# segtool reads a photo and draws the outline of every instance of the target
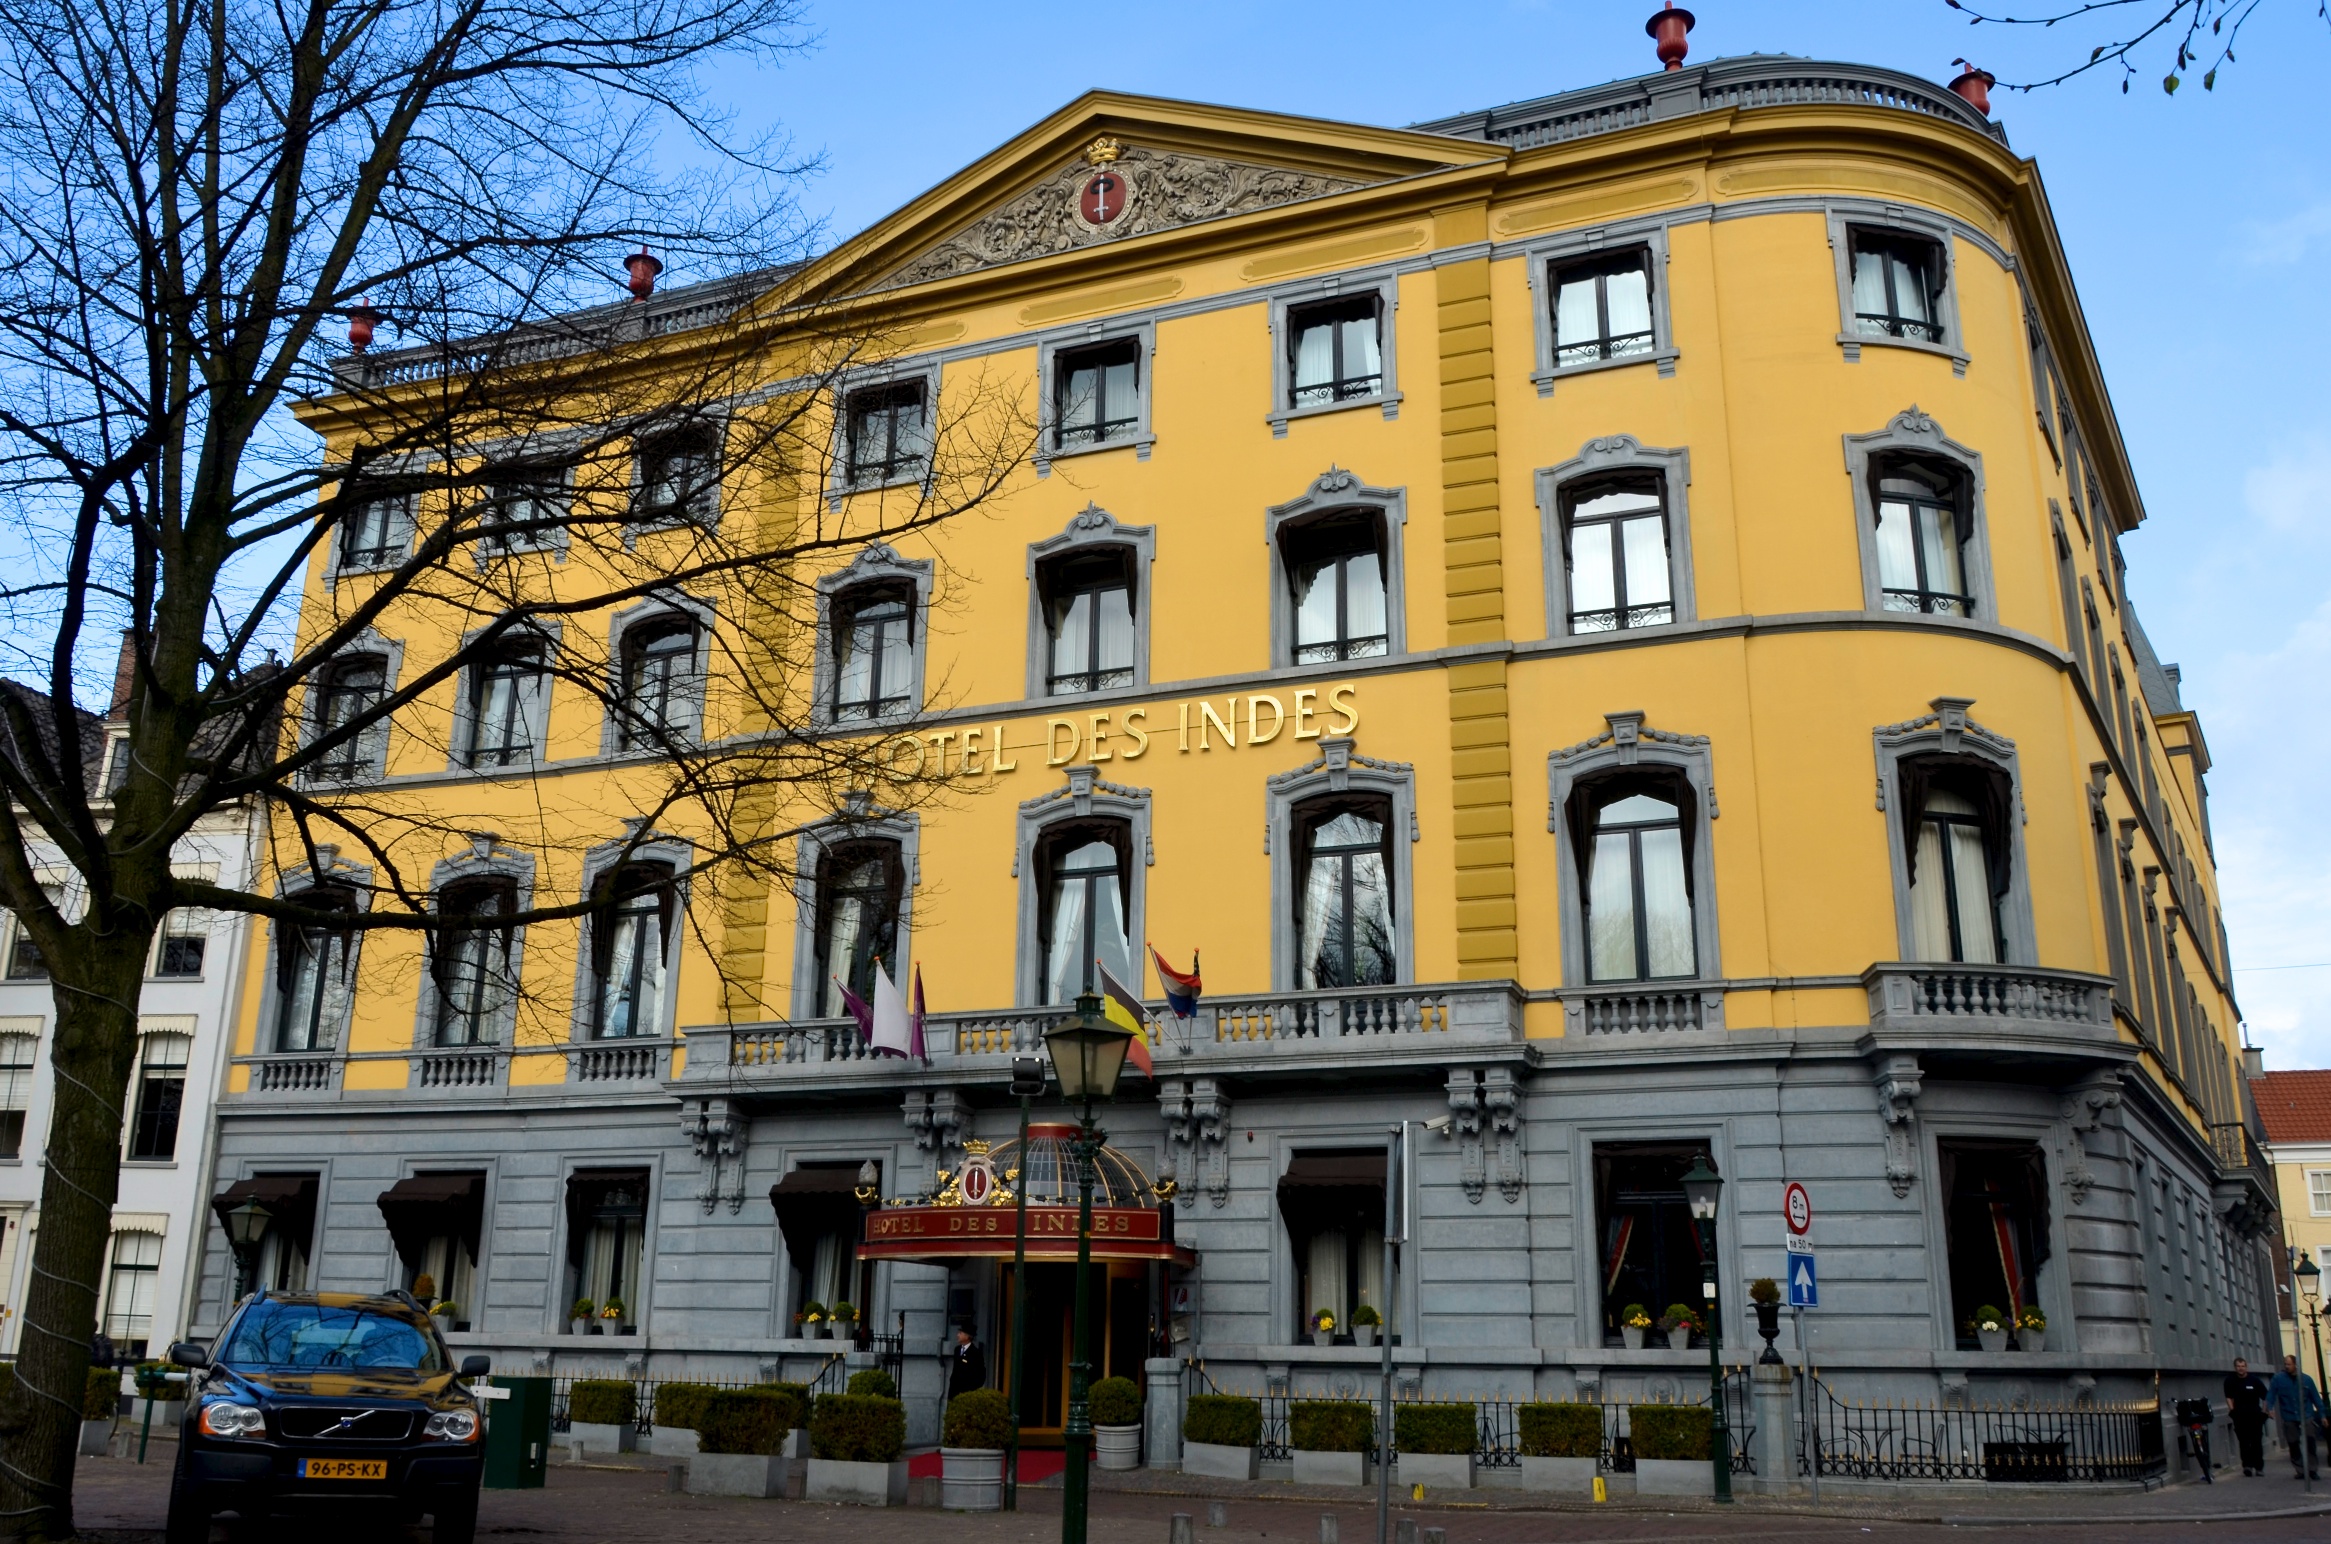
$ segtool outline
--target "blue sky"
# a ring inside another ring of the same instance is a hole
[[[2331,35],[2312,0],[2264,0],[2218,90],[2162,95],[2158,52],[2126,96],[2110,74],[1995,104],[2017,150],[2040,161],[2151,516],[2126,545],[2134,596],[2162,658],[2179,664],[2216,760],[2212,802],[2240,995],[2252,1036],[2274,1066],[2331,1065],[2331,968],[2269,968],[2331,964],[2331,713],[2331,423],[2331,135],[2324,132]],[[1177,4],[812,5],[816,47],[777,70],[739,70],[706,83],[750,120],[778,122],[825,163],[803,200],[837,238],[864,226],[1088,88],[1102,87],[1395,125],[1643,72],[1655,62],[1642,28],[1650,3],[1227,5]],[[1969,26],[1939,0],[1855,0],[1852,5],[1701,0],[1693,58],[1763,51],[1885,64],[1945,82],[1962,54],[2009,81],[2054,72],[2084,55],[2099,35]]]

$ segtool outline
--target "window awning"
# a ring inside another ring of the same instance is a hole
[[[479,1256],[486,1176],[481,1172],[413,1174],[398,1181],[378,1197],[377,1203],[401,1257],[410,1263],[418,1262],[431,1238],[454,1235],[464,1242],[473,1265]]]
[[[1386,1177],[1386,1155],[1382,1150],[1366,1152],[1336,1153],[1298,1153],[1291,1158],[1289,1168],[1280,1180],[1280,1189],[1382,1187]]]
[[[227,1227],[227,1214],[247,1201],[257,1201],[271,1213],[271,1228],[306,1252],[311,1246],[319,1176],[313,1172],[260,1174],[234,1182],[213,1197],[213,1209],[223,1228]]]
[[[840,1232],[855,1241],[859,1232],[862,1207],[856,1196],[859,1162],[837,1162],[828,1164],[805,1164],[787,1173],[768,1193],[789,1250],[803,1257],[814,1251],[817,1236]]]

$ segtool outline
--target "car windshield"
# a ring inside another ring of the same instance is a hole
[[[435,1337],[405,1317],[351,1306],[263,1301],[252,1305],[236,1321],[233,1334],[220,1359],[226,1363],[284,1368],[444,1371],[445,1362]]]

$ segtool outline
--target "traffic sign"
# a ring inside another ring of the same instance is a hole
[[[1803,1235],[1809,1232],[1812,1216],[1809,1194],[1801,1183],[1792,1181],[1786,1186],[1784,1208],[1787,1228],[1792,1235]]]
[[[1809,1253],[1793,1254],[1788,1261],[1788,1305],[1793,1308],[1810,1308],[1819,1306],[1815,1255]]]
[[[1797,1234],[1788,1234],[1783,1238],[1788,1254],[1809,1256],[1814,1253],[1814,1247],[1809,1237]]]

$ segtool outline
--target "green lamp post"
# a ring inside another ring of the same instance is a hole
[[[1691,1168],[1681,1177],[1688,1208],[1698,1231],[1703,1268],[1703,1294],[1710,1363],[1712,1421],[1711,1426],[1711,1454],[1715,1500],[1726,1505],[1732,1502],[1729,1436],[1720,1350],[1722,1317],[1718,1300],[1716,1230],[1723,1182],[1703,1153],[1696,1155]]]

